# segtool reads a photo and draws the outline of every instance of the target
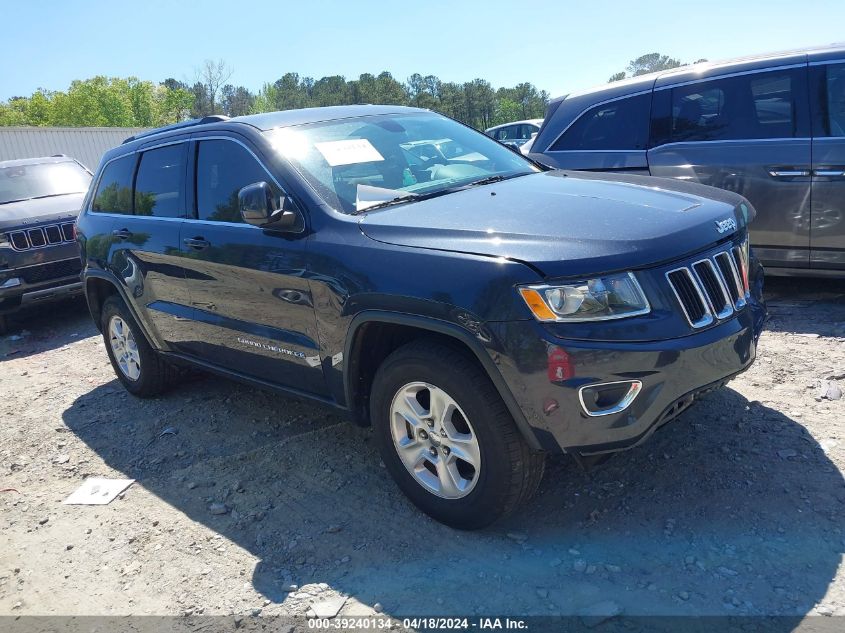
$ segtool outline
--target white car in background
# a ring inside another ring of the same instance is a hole
[[[485,130],[485,134],[504,144],[520,148],[537,134],[544,119],[532,119],[512,122],[492,127]]]

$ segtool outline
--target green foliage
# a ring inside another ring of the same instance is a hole
[[[98,76],[91,79],[73,81],[66,92],[49,92],[39,89],[30,97],[17,97],[0,104],[0,125],[65,126],[153,127],[175,122],[185,117],[193,100],[189,93],[180,88],[170,88],[134,78],[109,78]]]
[[[144,127],[154,127],[215,113],[237,116],[253,113],[311,107],[367,103],[407,105],[434,110],[480,129],[517,119],[542,118],[549,95],[529,83],[522,83],[512,88],[495,88],[481,77],[465,83],[443,82],[434,75],[413,74],[404,83],[385,71],[377,75],[366,73],[349,80],[339,74],[316,79],[288,72],[272,83],[265,83],[256,95],[244,87],[225,83],[232,71],[222,61],[216,62],[206,61],[192,84],[169,78],[158,84],[133,78],[109,78],[100,76],[72,82],[67,91],[51,92],[40,89],[29,97],[16,97],[0,103],[0,125]]]
[[[630,61],[626,71],[617,72],[609,78],[608,83],[610,83],[624,79],[628,77],[634,77],[646,74],[675,68],[687,65],[679,60],[659,53],[648,53]],[[700,59],[693,63],[698,63],[708,61],[705,59]]]

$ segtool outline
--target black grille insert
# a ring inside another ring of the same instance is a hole
[[[693,268],[703,288],[707,298],[715,314],[719,318],[723,318],[729,315],[733,310],[732,301],[725,290],[716,270],[713,263],[709,260],[703,260],[693,264]]]
[[[689,322],[695,327],[702,327],[712,321],[712,316],[688,268],[682,268],[671,271],[666,275],[676,296],[680,303]]]
[[[19,275],[26,283],[31,284],[78,275],[81,273],[81,260],[77,259],[68,259],[19,269]]]
[[[9,233],[8,238],[14,249],[19,250],[27,250],[29,247],[29,242],[25,233],[21,231],[17,232]]]
[[[36,248],[44,246],[47,244],[45,235],[41,227],[36,229],[31,229],[27,231],[30,243],[33,248]]]

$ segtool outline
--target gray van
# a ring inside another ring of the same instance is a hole
[[[704,63],[637,77],[553,100],[528,156],[557,168],[637,173],[703,183],[743,194],[758,211],[751,233],[753,247],[769,273],[784,275],[845,276],[845,44],[713,63]]]

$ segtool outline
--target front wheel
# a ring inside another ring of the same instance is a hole
[[[481,528],[512,512],[535,492],[542,476],[544,464],[543,454],[531,450],[520,433],[497,391],[473,358],[462,351],[428,338],[404,345],[386,359],[376,374],[371,394],[371,419],[383,461],[400,488],[415,505],[438,521],[460,529]]]

